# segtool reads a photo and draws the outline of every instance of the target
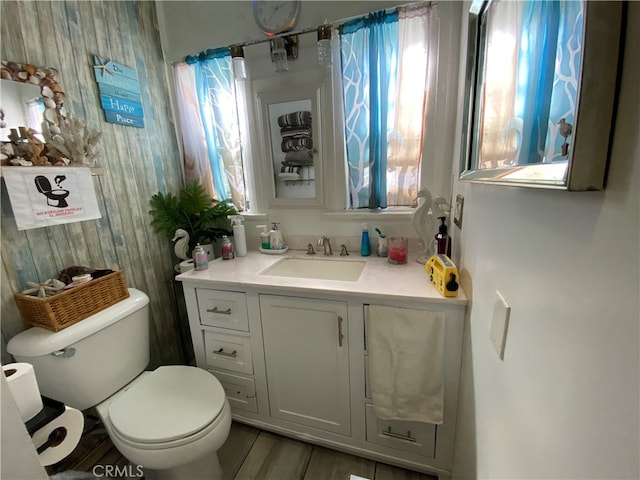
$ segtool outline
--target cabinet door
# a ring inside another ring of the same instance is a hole
[[[270,405],[270,413],[272,417],[340,434],[350,434],[350,408],[347,324],[347,306],[344,302],[261,295],[260,300],[266,367]]]

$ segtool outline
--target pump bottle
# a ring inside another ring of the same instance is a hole
[[[231,221],[233,226],[233,232],[235,247],[235,255],[239,257],[248,255],[247,254],[246,237],[244,224],[243,226],[242,222],[244,221],[244,217],[237,215],[232,215],[228,217]]]
[[[270,235],[268,231],[267,230],[267,226],[265,225],[258,225],[257,228],[262,230],[260,233],[261,248],[264,250],[269,250],[270,248]]]
[[[444,254],[450,257],[451,255],[451,239],[448,235],[447,231],[447,227],[445,223],[446,217],[438,217],[441,223],[438,234],[436,234],[435,238],[437,245],[437,254]]]

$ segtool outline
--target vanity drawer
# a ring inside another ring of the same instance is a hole
[[[246,297],[244,293],[233,292],[203,289],[196,289],[200,319],[200,324],[211,326],[224,328],[241,331],[249,332],[249,325],[246,301]]]
[[[204,331],[205,356],[207,365],[211,367],[219,368],[249,374],[253,374],[253,369],[250,342],[250,338],[237,335],[229,335]]]
[[[255,383],[253,379],[219,371],[212,371],[215,377],[219,380],[223,387],[227,398],[233,412],[242,411],[246,411],[258,413],[256,396]]]
[[[419,422],[413,422],[379,419],[376,415],[373,405],[366,404],[366,440],[371,443],[421,455],[432,458],[435,458],[436,425]]]

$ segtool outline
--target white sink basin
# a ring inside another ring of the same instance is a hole
[[[285,258],[260,273],[262,275],[317,279],[327,280],[350,281],[358,281],[366,262],[362,260],[354,260],[323,258],[315,258]]]

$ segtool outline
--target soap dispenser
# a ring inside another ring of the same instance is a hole
[[[451,239],[448,235],[447,231],[447,227],[445,223],[446,217],[438,217],[441,223],[438,234],[436,234],[435,238],[437,245],[437,254],[444,254],[450,257],[451,255]]]
[[[262,230],[260,233],[260,238],[261,246],[262,250],[268,250],[271,248],[270,245],[270,234],[267,230],[267,226],[265,225],[257,225],[257,228]]]
[[[232,227],[235,245],[235,253],[237,257],[246,256],[247,254],[245,227],[242,223],[244,221],[244,217],[237,215],[228,216],[232,223],[233,227]]]
[[[370,256],[371,252],[369,235],[367,223],[362,224],[361,247],[361,256]]]
[[[284,243],[282,233],[278,226],[279,224],[274,222],[272,224],[272,228],[270,232],[270,249],[275,250],[280,250],[284,249]]]

